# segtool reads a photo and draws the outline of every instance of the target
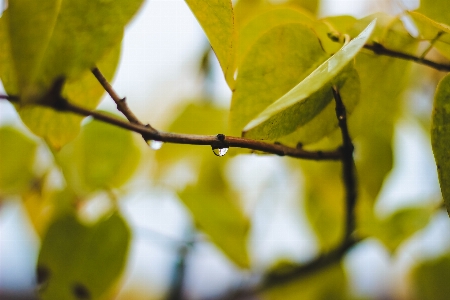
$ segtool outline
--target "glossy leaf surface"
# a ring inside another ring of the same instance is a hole
[[[314,32],[308,27],[299,23],[290,23],[274,27],[255,42],[243,60],[239,70],[231,105],[230,118],[231,127],[234,134],[239,134],[244,126],[278,98],[286,93],[321,63],[326,57]]]
[[[288,134],[296,130],[297,128],[311,120],[331,101],[331,98],[321,96],[331,89],[331,82],[347,65],[357,54],[369,38],[375,26],[374,20],[361,34],[346,45],[342,49],[312,72],[309,76],[302,81],[291,90],[269,106],[261,113],[249,123],[245,126],[244,131],[245,135],[253,138],[272,139]]]

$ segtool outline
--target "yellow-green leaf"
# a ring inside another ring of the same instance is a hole
[[[250,223],[237,202],[237,198],[226,183],[223,174],[223,164],[221,158],[213,157],[211,152],[211,159],[205,161],[200,172],[197,184],[189,186],[179,194],[180,198],[190,211],[197,226],[210,237],[212,242],[216,245],[234,262],[241,268],[249,268],[249,259],[247,249],[247,237],[250,227]]]
[[[213,0],[209,1],[193,0],[185,0],[196,17],[205,32],[208,39],[217,57],[223,71],[226,80],[231,89],[234,87],[234,68],[236,52],[234,22],[234,15],[231,0]]]
[[[30,129],[34,133],[39,136],[44,138],[53,148],[59,149],[72,140],[79,134],[81,121],[83,117],[70,113],[59,112],[49,108],[38,106],[33,106],[17,106],[17,108],[22,120]],[[105,92],[103,88],[89,70],[86,70],[81,77],[75,80],[69,80],[65,85],[63,91],[63,96],[67,98],[70,102],[88,109],[94,109],[99,104],[101,97]],[[120,56],[121,44],[119,43],[100,60],[97,65],[108,81],[112,79],[119,61]]]
[[[438,300],[447,300],[450,293],[450,285],[447,283],[450,275],[450,254],[443,255],[445,256],[427,260],[414,267],[411,273],[410,280],[411,286],[415,299],[420,300],[425,300],[429,299]]]
[[[244,131],[245,135],[253,138],[272,139],[291,133],[311,120],[325,108],[332,98],[325,96],[331,92],[332,82],[358,53],[364,45],[371,35],[376,23],[373,21],[354,39],[316,69],[306,78],[275,102],[268,107],[249,123],[245,126]]]
[[[442,79],[437,88],[434,99],[434,103],[432,124],[431,137],[432,147],[436,164],[441,191],[445,205],[450,216],[450,155],[449,157],[450,149],[450,75],[448,75]]]
[[[99,121],[91,121],[83,127],[79,136],[73,141],[64,147],[57,155],[58,160],[61,166],[68,185],[80,194],[85,194],[96,190],[120,187],[129,179],[134,172],[139,162],[140,153],[135,143],[131,132]]]
[[[450,13],[446,8],[448,4],[447,0],[421,0],[419,9],[417,11],[429,17],[438,22],[443,23],[450,25]]]
[[[126,263],[131,234],[126,222],[117,212],[90,226],[81,224],[74,215],[66,214],[55,219],[48,229],[43,239],[37,265],[37,275],[40,286],[39,294],[41,299],[102,299],[121,274]]]
[[[306,25],[313,22],[313,19],[302,11],[297,9],[287,8],[276,8],[263,13],[252,19],[239,33],[239,51],[238,55],[239,61],[241,61],[254,43],[266,32],[276,26],[284,24],[297,22]],[[239,68],[240,63],[238,63]]]
[[[261,36],[253,45],[243,60],[240,66],[231,105],[230,120],[233,134],[238,134],[246,124],[277,99],[286,93],[327,58],[320,45],[318,38],[312,29],[300,23],[289,23],[274,27]]]
[[[30,188],[34,176],[33,171],[33,164],[35,159],[37,144],[32,140],[16,129],[12,127],[5,126],[0,128],[0,194],[16,194],[24,192]]]
[[[57,0],[47,1],[43,4],[30,0],[12,1],[1,18],[9,33],[11,55],[14,63],[17,84],[22,103],[48,102],[45,96],[55,80],[61,77],[71,80],[79,78],[83,72],[91,68],[113,47],[121,41],[123,30],[125,26],[141,5],[142,0],[125,1]]]

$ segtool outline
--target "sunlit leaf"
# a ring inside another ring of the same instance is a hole
[[[319,4],[319,0],[291,0],[286,3],[288,4],[300,7],[305,9],[309,11],[314,14],[316,14],[318,10]]]
[[[131,235],[129,228],[123,219],[119,214],[115,213],[88,227],[80,223],[75,216],[69,214],[56,218],[48,229],[43,239],[37,265],[38,282],[40,286],[40,299],[101,299],[117,280],[122,272],[126,262]]]
[[[236,52],[234,22],[234,15],[231,0],[214,0],[205,2],[200,0],[185,0],[196,17],[206,34],[221,66],[227,82],[231,89],[234,85],[234,67]]]
[[[138,164],[140,153],[134,142],[133,137],[131,132],[99,121],[92,121],[83,127],[79,136],[69,144],[64,147],[57,156],[60,163],[67,182],[71,188],[80,193],[88,193],[100,189],[105,189],[119,187],[125,183],[134,172]]]
[[[290,133],[314,118],[331,101],[331,97],[324,96],[331,91],[331,83],[357,54],[364,45],[370,36],[375,26],[374,20],[361,34],[346,45],[333,56],[322,64],[307,77],[291,90],[269,106],[261,113],[249,123],[245,126],[244,131],[245,135],[250,137],[266,139],[273,139]]]
[[[231,105],[230,120],[233,134],[239,134],[244,126],[269,105],[287,92],[319,65],[326,57],[314,32],[308,27],[299,23],[289,23],[272,28],[256,41],[243,60],[239,70]]]
[[[450,150],[450,104],[449,100],[450,94],[450,76],[448,75],[442,79],[437,88],[434,99],[434,103],[432,124],[431,137],[432,147],[436,164],[441,191],[445,205],[450,216],[450,158],[449,154]]]
[[[243,213],[237,201],[237,198],[225,181],[223,173],[223,164],[220,160],[221,158],[212,157],[212,159],[205,161],[200,172],[197,184],[189,186],[179,194],[180,198],[190,211],[197,226],[211,238],[212,242],[216,245],[235,263],[242,268],[249,268],[249,259],[246,245],[250,224],[249,220]]]
[[[284,300],[305,299],[324,300],[333,299],[340,300],[349,299],[348,290],[345,273],[339,262],[322,270],[318,270],[317,272],[305,273],[305,276],[293,281],[271,289],[263,294],[263,299],[272,300]],[[285,266],[286,271],[289,271],[289,266]],[[282,268],[279,272],[283,272]]]
[[[8,28],[11,54],[14,64],[17,84],[22,103],[48,102],[53,99],[44,99],[49,89],[57,78],[63,77],[69,80],[77,79],[87,70],[93,67],[109,50],[120,42],[124,27],[142,4],[142,0],[124,1],[90,1],[56,0],[48,1],[44,4],[29,0],[12,1],[2,16],[2,23]]]
[[[0,128],[0,194],[15,194],[23,192],[30,188],[34,176],[33,171],[33,164],[35,160],[37,144],[32,140],[13,127],[5,126]]]
[[[444,256],[422,262],[413,269],[410,278],[411,287],[414,293],[415,299],[422,300],[430,299],[437,300],[447,300],[450,293],[450,285],[447,283],[450,275],[450,255],[448,254]]]

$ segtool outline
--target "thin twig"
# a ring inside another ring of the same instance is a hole
[[[357,188],[355,166],[353,155],[354,147],[349,132],[347,124],[347,116],[345,107],[340,95],[337,87],[333,86],[332,90],[336,105],[336,114],[341,132],[343,142],[342,149],[343,178],[346,194],[346,223],[344,240],[349,240],[355,228],[355,210],[357,195]]]
[[[144,125],[135,115],[128,106],[126,101],[126,97],[120,98],[111,85],[97,67],[94,67],[91,71],[96,78],[113,100],[116,104],[118,110],[127,118],[129,122],[140,125]],[[149,125],[147,125],[148,128],[153,128]]]
[[[373,51],[375,54],[388,56],[401,59],[415,62],[419,64],[425,65],[440,71],[450,71],[450,65],[438,63],[424,58],[418,57],[408,54],[385,48],[384,46],[378,43],[374,43],[373,45],[366,44],[363,48]]]
[[[64,103],[58,103],[57,109],[61,111],[67,111],[84,116],[90,116],[98,120],[132,131],[139,133],[147,140],[156,140],[169,143],[197,145],[208,145],[215,149],[216,148],[232,147],[241,148],[279,155],[311,160],[338,160],[342,157],[340,149],[332,151],[308,151],[301,148],[293,148],[279,144],[274,144],[261,141],[238,137],[226,136],[219,134],[215,136],[203,135],[182,134],[157,131],[144,125],[140,125],[124,121],[109,115],[96,111],[89,110],[70,103],[61,98]],[[0,99],[6,99],[12,102],[18,101],[18,97],[5,96],[1,96]],[[47,104],[38,104],[42,105],[50,106]]]

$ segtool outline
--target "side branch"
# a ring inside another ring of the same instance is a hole
[[[419,64],[425,65],[440,71],[445,71],[450,72],[450,65],[438,63],[424,58],[422,57],[418,57],[408,54],[385,48],[384,46],[378,43],[374,43],[373,45],[365,44],[364,48],[372,51],[376,54],[381,55],[412,61]]]
[[[117,105],[117,109],[127,118],[129,122],[140,125],[144,125],[134,114],[127,105],[126,98],[120,98],[113,88],[97,67],[96,67],[91,70],[93,74],[106,91]],[[152,128],[149,124],[147,127]]]

